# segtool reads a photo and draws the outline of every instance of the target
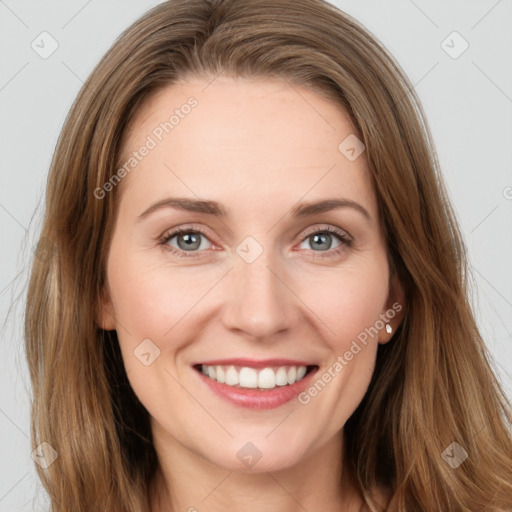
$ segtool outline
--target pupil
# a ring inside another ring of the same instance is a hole
[[[325,246],[320,249],[325,250],[326,250],[330,248],[330,240],[329,242],[327,238],[331,236],[327,234],[316,234],[312,236],[314,237],[314,242],[315,243],[320,240],[321,244],[323,240],[323,244]]]
[[[178,237],[178,243],[182,249],[198,248],[200,244],[199,237],[195,234],[187,233],[189,234],[182,234],[181,237]],[[184,244],[179,243],[181,240],[185,240]],[[196,243],[197,247],[193,245]]]

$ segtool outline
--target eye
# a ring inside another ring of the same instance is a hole
[[[318,228],[308,233],[302,243],[308,243],[314,252],[324,252],[328,254],[321,254],[320,257],[326,257],[338,254],[343,251],[346,247],[350,247],[352,243],[352,239],[343,231],[330,227],[325,227],[323,228]],[[338,244],[332,249],[333,238],[338,239]]]
[[[158,242],[167,250],[179,256],[194,256],[192,255],[184,255],[183,252],[196,252],[200,249],[208,248],[208,244],[204,244],[202,239],[208,239],[205,233],[201,230],[197,228],[189,229],[180,228],[164,235]],[[176,245],[171,244],[175,238]]]

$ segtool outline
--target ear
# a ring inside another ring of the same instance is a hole
[[[105,286],[101,293],[98,303],[98,306],[96,314],[96,322],[99,327],[105,330],[115,330],[116,326],[115,313],[114,307],[112,301],[110,297],[110,293],[107,286]]]
[[[390,280],[389,292],[385,310],[382,311],[381,318],[384,324],[381,330],[380,328],[378,337],[379,343],[383,344],[389,342],[400,325],[402,323],[405,312],[405,295],[403,286],[396,274]],[[386,328],[389,324],[388,331],[390,328],[391,332],[387,332]]]

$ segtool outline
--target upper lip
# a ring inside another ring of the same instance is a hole
[[[236,366],[256,368],[261,368],[283,366],[310,366],[314,365],[310,362],[288,359],[280,358],[260,360],[245,358],[234,358],[230,359],[226,359],[210,360],[197,363],[208,366]]]

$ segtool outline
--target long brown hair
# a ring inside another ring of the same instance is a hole
[[[47,469],[36,466],[55,512],[150,511],[150,489],[158,464],[147,413],[131,389],[123,365],[115,331],[104,331],[96,325],[96,311],[106,283],[105,264],[119,197],[119,186],[98,198],[98,191],[119,170],[124,130],[150,94],[191,74],[211,81],[220,73],[244,77],[277,77],[327,96],[350,115],[365,145],[392,266],[406,291],[406,313],[392,342],[379,347],[374,377],[362,402],[345,426],[346,462],[368,503],[391,512],[506,510],[512,506],[512,454],[510,406],[493,373],[489,357],[468,302],[468,269],[463,241],[442,180],[427,122],[413,87],[396,62],[368,31],[347,15],[322,0],[168,0],[149,11],[120,36],[87,79],[67,117],[53,157],[47,185],[44,222],[29,284],[25,323],[26,349],[33,391],[32,447],[46,441],[59,456]],[[446,462],[456,448],[469,456],[455,469]],[[377,486],[389,488],[389,500],[380,504],[372,493]]]

